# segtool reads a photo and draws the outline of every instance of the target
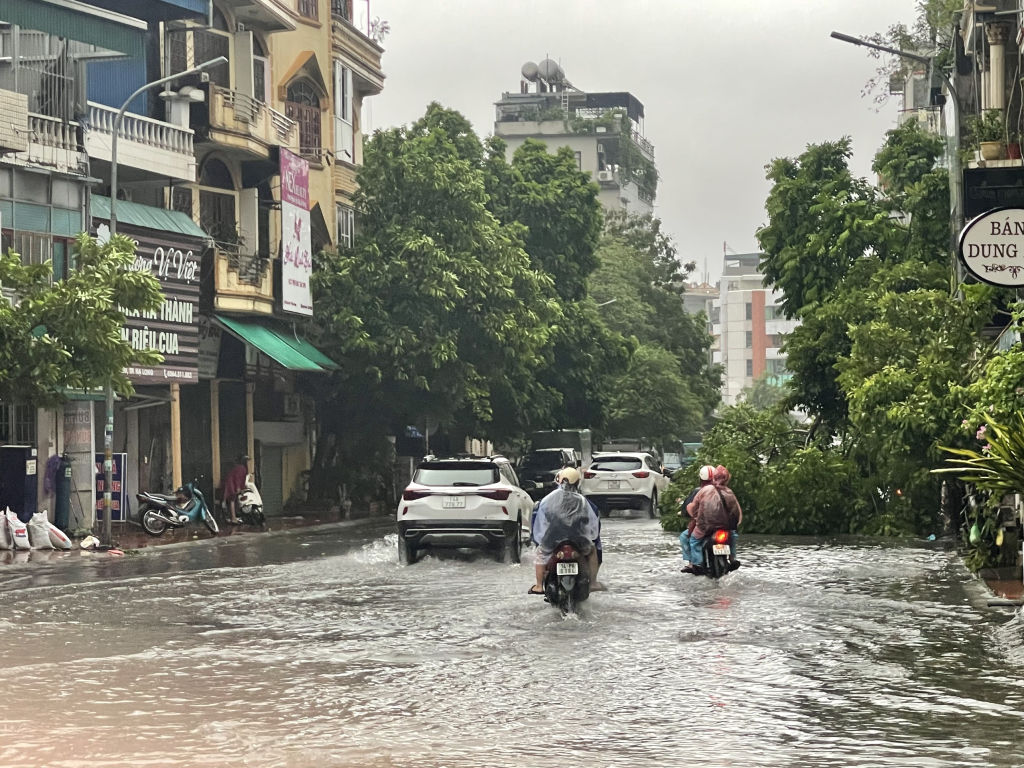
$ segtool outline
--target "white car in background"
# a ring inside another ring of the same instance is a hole
[[[433,547],[493,549],[503,562],[520,563],[524,527],[529,525],[534,504],[527,490],[536,487],[532,481],[520,482],[511,463],[504,456],[481,458],[427,459],[415,472],[412,481],[405,490],[397,510],[399,559],[404,564],[414,564],[425,547]]]
[[[658,463],[651,454],[644,452],[617,452],[596,454],[592,463],[584,472],[581,487],[582,493],[599,508],[602,514],[614,509],[642,509],[652,518],[658,517],[658,500],[660,495],[669,486],[670,481]]]

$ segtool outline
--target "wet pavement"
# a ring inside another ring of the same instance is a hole
[[[501,565],[483,556],[430,557],[410,568],[398,566],[394,535],[384,525],[341,526],[149,550],[135,557],[89,559],[0,572],[0,700],[6,702],[0,728],[0,766],[413,766],[431,768],[556,765],[617,766],[1023,766],[1024,628],[1009,612],[985,609],[981,589],[949,552],[890,543],[789,541],[743,537],[744,568],[718,583],[681,575],[674,537],[660,532],[655,521],[611,520],[604,527],[608,592],[594,595],[580,616],[563,619],[540,599],[526,596],[532,568]]]

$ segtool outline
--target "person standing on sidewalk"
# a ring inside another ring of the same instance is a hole
[[[223,479],[221,489],[222,499],[228,511],[229,515],[227,522],[231,524],[241,524],[242,520],[238,516],[238,510],[237,499],[239,494],[245,487],[249,469],[250,456],[244,455],[239,458],[237,463]]]

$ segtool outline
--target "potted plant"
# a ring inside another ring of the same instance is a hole
[[[988,110],[975,119],[972,128],[975,139],[979,144],[982,159],[988,161],[1002,159],[1006,130],[1002,110]]]

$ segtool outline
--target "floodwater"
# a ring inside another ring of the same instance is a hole
[[[654,521],[612,520],[604,528],[608,593],[594,594],[579,617],[563,618],[539,598],[526,596],[532,568],[501,565],[484,557],[431,557],[407,569],[397,564],[394,535],[382,527],[357,533],[329,530],[149,552],[136,558],[0,569],[0,766],[411,766],[433,768],[528,766],[914,766],[1023,766],[1024,629],[1010,613],[979,608],[980,591],[952,555],[940,550],[871,542],[834,543],[746,538],[740,543],[744,567],[717,584],[680,574],[674,537],[661,533]]]

